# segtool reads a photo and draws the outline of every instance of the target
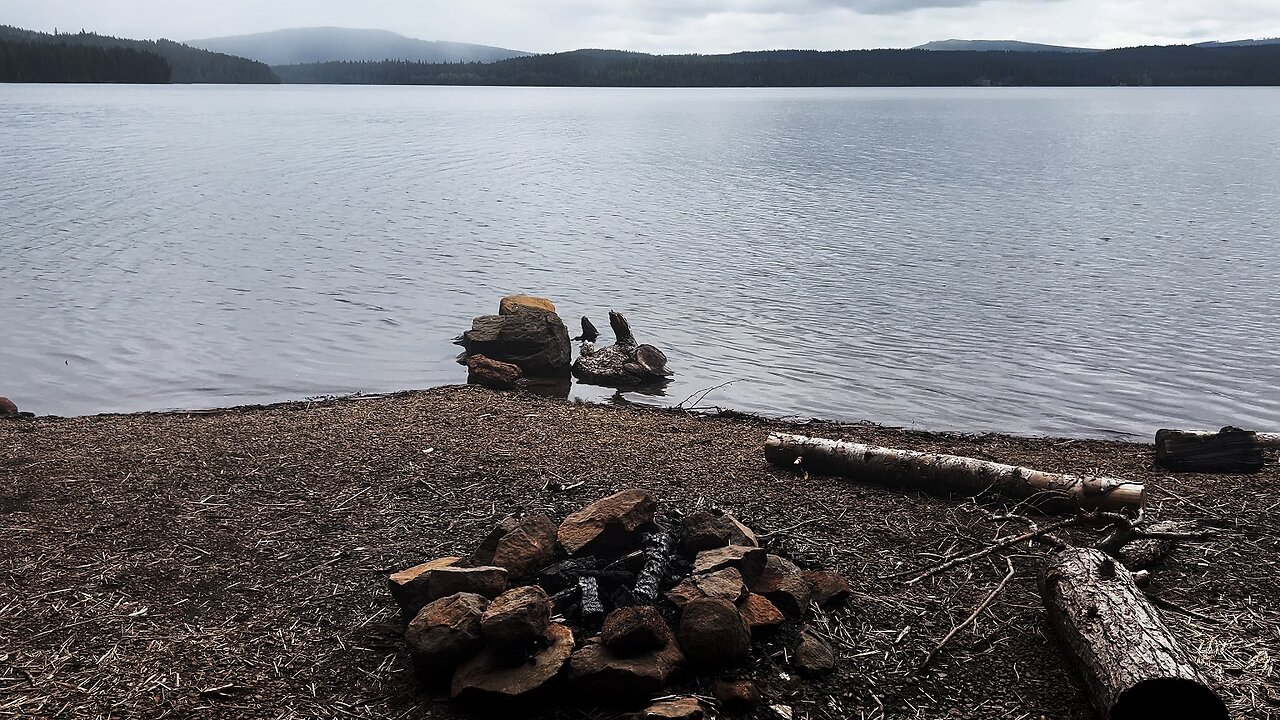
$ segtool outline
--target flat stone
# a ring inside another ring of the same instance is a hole
[[[729,535],[730,543],[736,545],[746,545],[755,547],[759,547],[759,542],[753,530],[738,520],[735,516],[726,513],[721,519]]]
[[[794,563],[782,557],[770,554],[767,557],[764,571],[759,579],[751,585],[751,591],[765,596],[780,610],[789,617],[801,617],[807,610],[812,590],[799,569]]]
[[[574,638],[569,628],[560,624],[553,624],[548,627],[543,647],[527,662],[511,667],[501,655],[488,648],[459,667],[452,680],[451,696],[459,701],[493,705],[508,706],[517,701],[526,701],[538,695],[555,680],[573,652]]]
[[[762,694],[758,686],[750,680],[727,680],[721,679],[714,682],[712,690],[713,695],[725,711],[732,714],[742,714],[750,711],[760,704],[762,700]]]
[[[412,620],[427,603],[443,595],[430,596],[429,587],[433,572],[442,568],[454,566],[462,560],[458,557],[442,557],[390,575],[388,581],[389,592],[401,609],[402,615],[406,620]]]
[[[554,559],[556,539],[556,525],[545,513],[521,517],[509,516],[499,523],[482,542],[480,546],[471,556],[470,560],[473,565],[484,565],[502,567],[508,571],[510,579],[525,580],[533,578]]]
[[[627,489],[605,498],[598,500],[571,514],[562,522],[557,532],[557,541],[571,555],[586,553],[617,553],[639,547],[641,540],[641,531],[653,525],[657,504],[655,498],[646,491],[638,489]]]
[[[818,676],[832,671],[835,666],[835,655],[829,644],[807,628],[801,632],[799,640],[793,650],[792,662],[796,669],[803,674],[810,676]]]
[[[496,651],[511,656],[520,656],[537,639],[544,636],[549,625],[551,605],[549,597],[541,587],[532,585],[515,588],[499,595],[486,609],[481,619],[481,626],[484,638]]]
[[[706,574],[730,567],[738,569],[744,582],[749,585],[758,580],[765,568],[767,553],[762,549],[756,547],[741,545],[731,545],[709,550],[698,553],[693,566],[694,574]]]
[[[750,629],[734,604],[723,599],[705,598],[692,601],[684,607],[677,636],[682,650],[692,666],[703,669],[714,669],[735,664],[745,659],[749,653],[751,640]]]
[[[476,593],[490,599],[495,598],[506,589],[507,571],[503,568],[491,566],[470,567],[450,566],[432,569],[428,583],[428,601],[460,592]]]
[[[657,610],[651,606],[622,607],[614,611],[605,619],[600,637],[603,644],[611,651],[621,657],[626,657],[659,649],[672,643],[675,639],[673,633]]]
[[[481,617],[490,601],[477,594],[459,593],[428,603],[409,624],[405,632],[406,644],[420,672],[426,677],[451,674],[458,664],[466,660],[482,649],[484,644],[481,627]]]
[[[534,309],[552,313],[556,313],[556,308],[552,301],[545,298],[521,294],[514,294],[501,298],[498,315],[510,315],[525,309]]]
[[[683,607],[696,599],[714,598],[736,603],[746,596],[747,589],[737,568],[729,567],[714,572],[689,576],[665,595],[677,607]]]
[[[847,601],[851,594],[851,587],[844,577],[833,571],[806,571],[801,574],[811,588],[811,601],[822,607],[840,605]]]
[[[784,623],[786,619],[783,613],[764,596],[754,593],[749,593],[745,599],[739,603],[739,610],[753,633],[761,632],[775,629]]]
[[[637,715],[640,720],[702,720],[705,716],[701,702],[695,697],[677,697],[654,703]]]
[[[516,387],[518,382],[523,376],[523,372],[519,366],[515,364],[492,359],[482,354],[470,355],[465,361],[468,368],[468,383],[479,385],[493,389],[512,389]]]
[[[661,693],[670,675],[684,663],[684,656],[676,643],[671,643],[663,648],[626,657],[615,654],[597,638],[592,638],[570,658],[569,679],[578,693],[592,699],[598,699],[615,704],[651,698]]]

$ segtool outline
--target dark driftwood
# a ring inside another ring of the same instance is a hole
[[[660,531],[651,534],[646,540],[645,545],[646,563],[637,578],[635,586],[635,596],[643,602],[652,603],[656,601],[660,584],[669,567],[674,544],[674,540],[670,532]]]
[[[1022,499],[1045,510],[1135,511],[1143,505],[1145,491],[1143,483],[1104,477],[1063,475],[958,456],[925,453],[787,434],[769,436],[765,449],[766,457],[774,464],[788,466],[800,463],[806,470],[830,473],[862,480],[946,492],[974,495],[991,492]]]
[[[599,627],[603,622],[605,615],[605,609],[601,601],[598,581],[595,577],[585,576],[578,580],[581,597],[581,614],[583,623],[590,627]]]
[[[1228,713],[1221,699],[1211,688],[1133,580],[1133,574],[1113,558],[1096,549],[1067,548],[1050,556],[1040,576],[1040,591],[1050,622],[1066,645],[1086,681],[1089,695],[1103,720],[1123,720],[1182,717],[1209,720],[1227,719]]]
[[[1155,440],[1157,464],[1164,468],[1177,471],[1200,472],[1249,473],[1260,471],[1264,464],[1263,447],[1280,447],[1280,434],[1263,434],[1226,426],[1217,432],[1187,431],[1164,429],[1158,430]]]

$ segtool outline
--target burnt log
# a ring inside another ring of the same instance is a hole
[[[1077,476],[1053,473],[959,456],[926,453],[788,434],[773,434],[766,441],[765,454],[770,462],[783,466],[800,465],[808,471],[829,473],[861,480],[941,492],[975,495],[991,492],[1020,499],[1047,511],[1135,511],[1142,508],[1146,489],[1141,482],[1098,476]]]
[[[669,532],[659,531],[648,536],[645,543],[645,551],[646,563],[637,578],[634,591],[637,599],[649,603],[655,602],[659,591],[659,587],[669,568],[674,545],[674,538]]]
[[[583,576],[578,581],[580,593],[581,618],[584,625],[593,628],[600,627],[605,617],[605,609],[600,597],[599,583],[595,577]]]
[[[1211,687],[1135,583],[1133,574],[1117,561],[1096,549],[1068,548],[1050,555],[1039,577],[1040,592],[1049,619],[1084,678],[1088,693],[1102,720],[1129,720],[1153,717],[1192,717],[1207,720],[1225,720],[1229,717],[1223,701]]]
[[[1263,449],[1269,447],[1280,447],[1280,434],[1264,434],[1227,426],[1216,432],[1188,431],[1161,429],[1156,434],[1155,440],[1157,465],[1170,470],[1189,472],[1234,473],[1252,473],[1261,470],[1265,462]]]

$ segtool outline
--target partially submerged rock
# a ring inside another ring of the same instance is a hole
[[[481,622],[482,615],[489,604],[488,600],[478,594],[458,593],[427,604],[409,624],[405,632],[406,644],[421,674],[429,679],[433,676],[452,673],[455,667],[478,652],[484,645]]]
[[[482,354],[470,355],[465,361],[468,368],[468,383],[479,385],[493,389],[514,389],[523,376],[523,372],[519,366],[515,364],[492,359]]]
[[[680,646],[690,664],[697,668],[712,669],[733,665],[745,659],[749,652],[751,639],[750,629],[734,604],[726,600],[714,598],[705,598],[692,601],[683,608],[678,634]]]
[[[517,365],[525,376],[552,377],[568,375],[570,369],[571,347],[567,328],[556,313],[524,307],[511,314],[475,317],[470,330],[466,331],[456,342],[464,347],[466,358],[482,355],[489,359]]]
[[[641,540],[641,531],[649,528],[653,525],[657,504],[655,498],[645,490],[628,489],[597,501],[568,516],[561,524],[557,532],[557,541],[571,556],[583,553],[615,552],[639,547]]]

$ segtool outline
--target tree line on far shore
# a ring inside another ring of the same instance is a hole
[[[1081,86],[1280,85],[1280,44],[1240,47],[1173,46],[1128,48],[1094,53],[892,50],[818,51],[787,50],[713,55],[659,56],[618,51],[589,50],[516,58],[488,64],[474,63],[435,64],[397,61],[365,62],[335,62],[273,67],[285,83],[453,85],[706,87],[859,86]]]

